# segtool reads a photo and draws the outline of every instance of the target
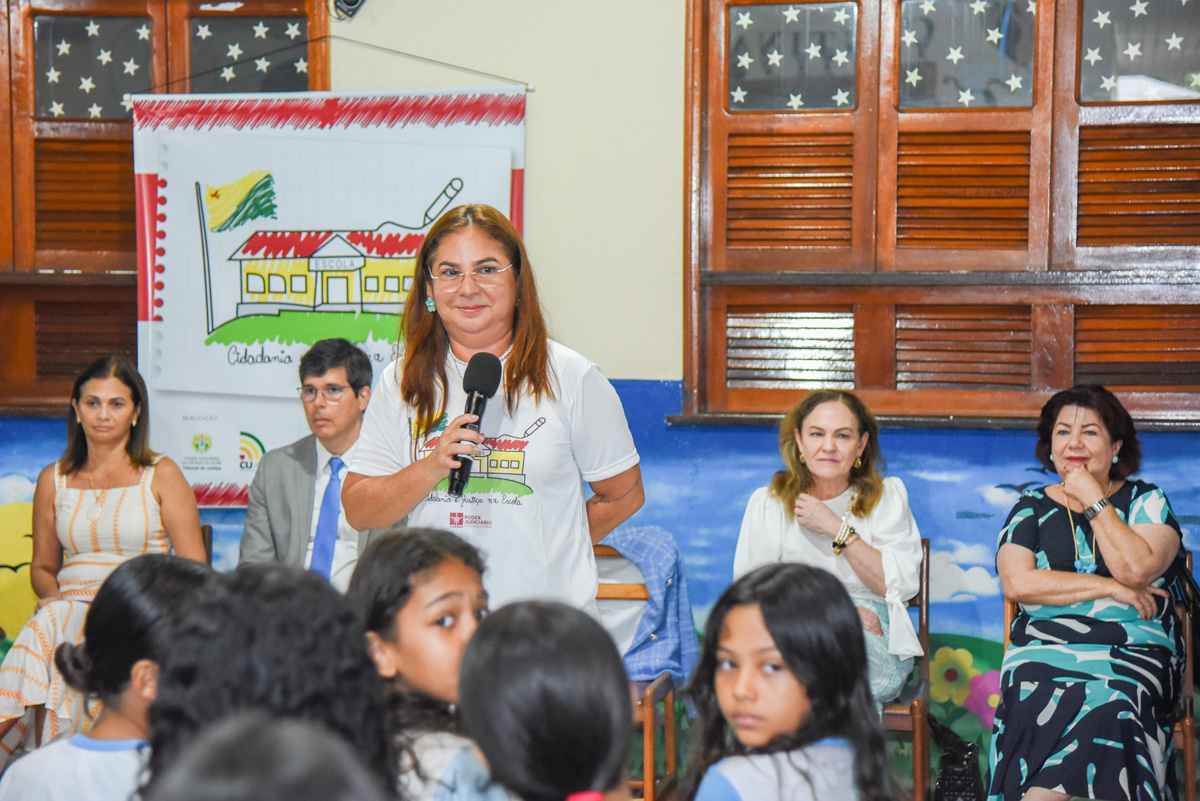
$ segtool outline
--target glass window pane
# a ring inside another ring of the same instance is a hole
[[[729,111],[801,111],[852,110],[855,106],[856,44],[858,5],[853,2],[785,5],[759,5],[731,6],[728,10],[729,50],[728,105]]]
[[[199,93],[304,91],[308,89],[307,40],[307,20],[304,16],[284,17],[238,17],[195,17],[190,20],[191,40],[191,91]]]
[[[55,119],[126,119],[131,117],[132,103],[125,98],[127,94],[147,92],[151,85],[151,29],[149,17],[132,17],[35,16],[33,21],[35,81],[35,117]]]
[[[901,5],[899,93],[899,109],[1028,107],[1032,105],[1036,0],[904,0]]]
[[[1084,0],[1081,45],[1079,56],[1079,95],[1082,102],[1134,102],[1200,99],[1200,2],[1185,0]]]

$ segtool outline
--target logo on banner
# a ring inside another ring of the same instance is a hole
[[[264,455],[265,449],[261,441],[255,435],[242,431],[239,437],[239,468],[243,470],[253,470]]]
[[[461,528],[464,523],[464,514],[462,513],[451,512],[449,515],[449,526],[457,528]]]
[[[207,434],[202,432],[195,435],[191,442],[193,450],[200,454],[205,453],[211,449],[212,445],[211,437]]]

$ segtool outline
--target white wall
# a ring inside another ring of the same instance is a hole
[[[536,87],[527,99],[527,149],[524,232],[553,336],[598,363],[610,378],[679,379],[682,375],[683,109],[686,12],[685,0],[608,0],[602,3],[569,0],[370,0],[352,21],[331,23],[333,35],[504,76]],[[394,89],[488,85],[499,81],[335,40],[331,51],[333,90]]]

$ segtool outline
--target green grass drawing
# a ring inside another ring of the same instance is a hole
[[[520,496],[530,495],[533,491],[527,486],[517,481],[501,478],[484,478],[473,476],[469,480],[469,494],[486,494],[494,492]],[[448,479],[443,479],[434,489],[434,491],[446,491],[448,487]]]
[[[284,311],[277,314],[243,316],[222,324],[205,340],[205,344],[233,344],[250,345],[275,342],[283,345],[300,344],[310,345],[322,339],[341,336],[355,342],[363,342],[370,338],[380,341],[396,342],[399,326],[399,315],[369,312],[336,312]]]

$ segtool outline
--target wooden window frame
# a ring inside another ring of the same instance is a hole
[[[759,422],[771,420],[803,394],[799,389],[731,388],[726,378],[726,317],[732,310],[769,312],[826,306],[854,310],[854,387],[883,419],[922,424],[1024,424],[1054,391],[1072,385],[1076,372],[1076,307],[1089,306],[1169,308],[1200,303],[1200,245],[1081,247],[1078,243],[1080,129],[1090,127],[1200,123],[1200,102],[1079,105],[1076,96],[1082,0],[1037,3],[1034,102],[1028,109],[898,111],[899,1],[859,0],[859,47],[855,113],[725,112],[727,8],[756,4],[743,0],[688,0],[685,133],[685,187],[684,404],[674,422]],[[1029,133],[1028,245],[1025,251],[897,248],[897,144],[904,133],[1003,131]],[[852,245],[841,251],[729,253],[725,246],[726,141],[730,134],[845,131],[855,131]],[[1029,311],[1028,384],[1020,389],[897,389],[897,306],[1004,304],[1026,305]],[[1176,387],[1118,386],[1132,412],[1144,420],[1190,425],[1200,422],[1200,376]]]

